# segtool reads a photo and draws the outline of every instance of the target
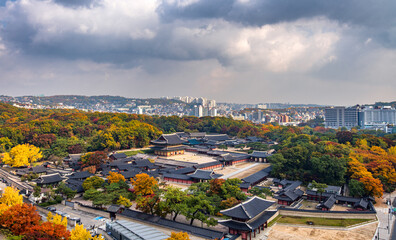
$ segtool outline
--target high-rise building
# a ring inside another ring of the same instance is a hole
[[[334,107],[326,108],[325,111],[325,127],[330,128],[334,128],[336,129],[341,127],[345,127],[349,129],[353,127],[358,126],[358,118],[359,108],[360,107],[357,106],[353,107]]]
[[[198,117],[202,117],[203,115],[203,109],[202,105],[194,105],[194,116]]]

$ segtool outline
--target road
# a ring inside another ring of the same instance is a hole
[[[392,234],[390,239],[392,240],[396,240],[396,220],[394,220],[393,227],[393,229]],[[393,200],[393,203],[392,204],[395,209],[396,207],[396,196]],[[394,217],[395,219],[396,215],[393,215],[393,219]]]
[[[7,181],[8,186],[13,186],[20,190],[27,190],[30,192],[34,191],[33,190],[33,187],[23,182],[21,182],[19,177],[15,176],[0,168],[0,177]]]
[[[379,224],[378,235],[380,240],[385,240],[392,239],[396,240],[394,224],[396,216],[389,213],[389,210],[390,206],[385,206],[387,207],[376,207],[377,215],[379,222]],[[384,201],[390,199],[389,193],[385,193],[383,197]],[[395,203],[395,199],[393,199],[393,204]],[[392,233],[393,231],[393,235],[392,237]],[[389,225],[389,230],[388,228]]]

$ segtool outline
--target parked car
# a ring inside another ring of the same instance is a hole
[[[70,218],[70,215],[66,213],[59,214],[63,217]]]
[[[47,207],[46,209],[52,212],[55,212],[56,210],[56,208],[54,207]]]
[[[57,210],[56,210],[54,213],[62,216],[62,214],[66,214],[61,211]]]

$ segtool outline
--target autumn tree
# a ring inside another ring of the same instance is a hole
[[[127,208],[131,207],[132,205],[131,201],[127,198],[124,197],[120,195],[120,196],[117,202],[118,205],[122,205],[126,207]]]
[[[225,209],[231,208],[232,207],[238,204],[240,202],[234,197],[232,197],[225,200],[222,200],[220,204],[220,208]]]
[[[65,240],[70,238],[70,232],[62,225],[56,224],[49,222],[45,222],[40,225],[36,225],[26,230],[25,234],[24,232],[23,240],[58,240],[65,239]]]
[[[133,185],[135,194],[137,195],[141,195],[145,196],[146,195],[150,195],[154,193],[154,188],[158,187],[158,183],[156,179],[154,177],[150,177],[149,175],[145,173],[140,173],[142,174],[138,174],[133,178],[131,178],[131,184]]]
[[[23,145],[18,145],[12,148],[10,152],[4,154],[2,161],[6,164],[11,165],[9,166],[16,167],[27,166],[36,161],[42,158],[42,154],[39,148],[29,144],[21,144]]]
[[[62,218],[62,216],[57,214],[53,215],[50,211],[47,216],[47,221],[53,223],[53,224],[57,224],[65,227],[66,229],[67,225],[67,218],[65,217]]]
[[[0,217],[0,224],[11,231],[15,235],[22,235],[28,231],[31,227],[38,225],[41,219],[40,215],[36,212],[36,208],[33,205],[24,203],[25,204],[19,204],[12,206],[3,213]]]
[[[165,240],[190,240],[189,236],[186,232],[182,232],[174,233],[176,232],[171,232],[171,236]]]
[[[95,169],[99,169],[102,166],[100,165],[104,163],[108,160],[108,156],[102,151],[95,151],[97,152],[93,152],[87,153],[82,156],[81,155],[80,164],[83,166],[81,167],[86,167],[93,166],[97,168]]]
[[[101,235],[99,236],[92,237],[90,232],[89,231],[85,229],[83,225],[76,224],[75,228],[71,231],[71,233],[70,240],[103,240],[103,238]]]
[[[114,172],[109,172],[109,176],[107,177],[108,181],[110,184],[113,183],[118,183],[119,181],[123,181],[125,182],[126,180],[124,176],[122,174]]]
[[[141,196],[141,195],[137,197],[136,202],[136,209],[137,209],[145,213],[156,215],[164,216],[165,215],[162,208],[161,207],[162,204],[161,199],[159,194],[154,193],[150,195]]]
[[[16,205],[20,205],[23,204],[23,196],[19,194],[19,190],[13,187],[6,187],[0,199],[0,214],[5,211],[9,208]]]
[[[5,137],[0,137],[0,153],[6,152],[10,150],[13,145],[9,138]]]
[[[103,185],[105,181],[101,178],[97,176],[92,176],[84,180],[84,181],[82,185],[85,191],[92,188],[93,189],[97,189],[103,186]]]
[[[225,179],[217,178],[215,179],[213,179],[209,181],[210,187],[210,191],[212,194],[216,194],[216,195],[220,194],[222,190],[222,186],[225,182],[226,181]]]

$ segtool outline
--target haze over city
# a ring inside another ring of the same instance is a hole
[[[396,69],[394,65],[396,58],[395,1],[388,0],[382,1],[256,1],[250,0],[219,1],[199,0],[177,1],[63,0],[26,0],[10,1],[0,0],[0,94],[16,96],[45,94],[118,95],[127,97],[200,96],[223,102],[255,103],[262,102],[280,102],[348,105],[394,100],[396,89]]]

